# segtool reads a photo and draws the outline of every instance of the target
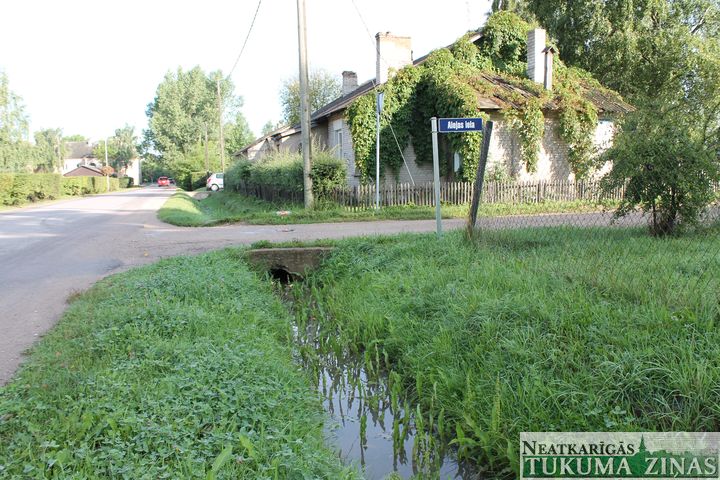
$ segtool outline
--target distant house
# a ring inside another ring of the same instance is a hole
[[[67,153],[61,172],[63,175],[81,166],[86,166],[98,168],[101,168],[101,162],[94,156],[93,149],[95,145],[87,141],[74,141],[66,143]]]
[[[499,75],[483,73],[483,80],[496,87],[492,95],[477,91],[478,108],[494,122],[488,161],[488,171],[499,167],[519,181],[558,180],[572,180],[574,176],[568,162],[568,147],[558,135],[556,129],[558,118],[557,106],[551,104],[544,107],[545,126],[536,170],[528,173],[521,160],[520,141],[504,116],[503,110],[511,106],[513,97],[519,95],[529,98],[537,95],[533,91],[509,82]],[[383,84],[392,73],[408,65],[420,65],[428,59],[427,55],[413,61],[410,38],[396,36],[389,33],[377,33],[377,38],[376,78],[359,85],[355,72],[343,71],[342,96],[311,114],[311,128],[313,140],[334,151],[337,156],[347,161],[348,183],[355,186],[361,181],[355,166],[355,155],[349,126],[346,117],[346,109],[359,97],[373,90],[375,84]],[[616,115],[627,113],[632,107],[602,89],[589,87],[583,96],[597,108],[599,120],[593,140],[599,151],[611,146],[615,130]],[[545,30],[535,29],[529,32],[527,59],[529,79],[552,89],[552,48],[546,48]],[[301,146],[299,125],[280,128],[256,140],[236,154],[258,162],[267,151],[279,150],[299,151]],[[402,167],[396,175],[389,171],[385,174],[385,182],[409,182],[411,178],[416,182],[432,181],[432,166],[425,163],[418,165],[412,143],[403,150],[408,167]],[[460,166],[460,158],[456,153],[449,166],[447,179],[451,179]],[[469,37],[469,41],[477,45],[483,35],[476,33]]]
[[[118,172],[119,176],[125,176],[133,178],[133,184],[138,186],[141,182],[141,158],[134,158],[129,162],[128,166],[123,168]]]
[[[102,172],[99,168],[90,166],[81,165],[76,168],[70,171],[63,174],[63,176],[67,177],[88,176],[103,176]]]
[[[66,142],[68,152],[61,171],[64,176],[80,176],[85,174],[81,172],[100,171],[104,163],[104,159],[98,159],[93,152],[98,143],[93,143],[86,141]],[[141,182],[141,158],[133,158],[126,167],[117,172],[119,176],[127,176],[133,178],[134,185],[139,185]],[[83,169],[79,167],[88,167]],[[91,176],[95,175],[87,173]]]

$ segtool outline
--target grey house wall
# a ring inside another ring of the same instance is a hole
[[[521,182],[574,180],[574,175],[569,167],[567,146],[557,133],[558,120],[557,113],[545,112],[545,127],[544,134],[540,147],[537,169],[531,174],[521,162],[520,140],[500,112],[490,112],[489,117],[494,122],[487,167],[488,174],[496,170],[501,170]],[[361,179],[355,165],[355,156],[350,129],[343,112],[336,112],[325,120],[320,121],[312,130],[313,140],[316,145],[330,149],[346,163],[348,185],[353,186],[359,185]],[[397,174],[386,170],[383,180],[385,184],[414,182],[418,184],[433,181],[433,172],[431,163],[417,164],[415,151],[412,145],[407,145],[403,151],[406,164],[401,166]],[[287,151],[299,152],[300,146],[300,136],[298,132],[281,138],[276,148],[274,142],[262,142],[251,159],[259,159],[268,149],[277,148]],[[599,122],[594,135],[594,142],[599,152],[610,147],[615,131],[615,125],[611,119],[604,119]],[[594,173],[597,177],[610,167],[606,165]]]
[[[524,182],[543,181],[565,181],[574,179],[568,160],[568,149],[566,144],[557,133],[558,119],[556,114],[546,112],[546,117],[544,134],[541,144],[536,172],[530,173],[522,163],[519,139],[510,126],[500,113],[492,112],[489,117],[494,123],[488,160],[487,171],[502,170],[516,180]],[[334,148],[338,156],[347,162],[348,184],[354,186],[360,184],[360,176],[356,173],[354,152],[349,127],[342,114],[338,113],[333,115],[328,123],[328,148]],[[427,163],[417,164],[415,151],[411,143],[402,151],[407,165],[402,165],[397,174],[385,172],[384,183],[410,183],[412,179],[416,183],[432,182],[433,178],[432,164]],[[599,122],[594,135],[594,142],[599,152],[603,151],[611,146],[615,130],[614,122],[608,118]],[[343,143],[342,148],[335,142],[334,131],[342,130]],[[607,165],[594,174],[599,175],[607,171]]]

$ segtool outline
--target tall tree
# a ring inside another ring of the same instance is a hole
[[[120,171],[128,166],[132,160],[138,156],[138,139],[134,132],[134,127],[127,124],[123,127],[115,130],[114,136],[107,138],[107,155],[110,166],[116,171]],[[101,141],[94,149],[94,153],[97,158],[104,162],[105,154],[105,142]]]
[[[671,82],[674,88],[680,88],[686,71],[699,53],[695,46],[706,41],[716,41],[720,27],[720,3],[716,0],[612,0],[608,1],[584,0],[519,0],[494,2],[494,9],[513,9],[522,14],[531,14],[557,41],[561,57],[567,64],[588,70],[603,84],[618,91],[632,101],[656,98],[658,88],[665,89]]]
[[[238,111],[233,122],[227,123],[225,127],[225,144],[226,154],[230,157],[236,153],[245,146],[249,144],[254,140],[255,136],[251,130],[243,114]]]
[[[180,68],[175,72],[168,72],[158,87],[154,101],[148,105],[146,113],[149,120],[149,127],[144,133],[146,146],[153,149],[161,156],[169,154],[188,154],[195,145],[204,141],[206,125],[212,137],[218,138],[218,110],[216,82],[217,71],[208,75],[198,66],[186,72]],[[226,113],[234,111],[238,100],[233,93],[234,86],[230,80],[223,77],[221,81],[221,94]]]
[[[260,134],[264,136],[267,135],[273,131],[277,128],[277,125],[272,122],[273,121],[268,120],[263,126]]]
[[[10,90],[8,76],[0,70],[0,171],[32,171],[37,161],[37,151],[29,141],[29,121],[24,109],[21,97]]]
[[[37,150],[37,163],[34,170],[51,173],[59,172],[62,167],[67,151],[61,128],[46,129],[35,132],[34,137]]]
[[[340,79],[324,70],[315,70],[310,72],[308,89],[309,99],[309,105],[311,112],[320,108],[340,96],[342,89]],[[300,122],[300,106],[299,83],[298,76],[284,81],[280,91],[280,98],[283,111],[283,118],[286,123],[292,125]]]

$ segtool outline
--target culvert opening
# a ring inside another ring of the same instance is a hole
[[[297,280],[298,276],[288,271],[285,267],[281,266],[274,266],[269,269],[269,273],[272,279],[279,282],[281,284],[286,285]]]

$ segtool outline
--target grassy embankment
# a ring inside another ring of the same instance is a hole
[[[670,239],[649,239],[643,230],[531,229],[524,231],[487,232],[479,244],[467,244],[459,231],[437,239],[433,234],[339,241],[333,257],[301,287],[307,309],[299,308],[298,325],[320,320],[321,352],[356,352],[369,370],[386,372],[395,402],[418,405],[414,426],[454,440],[460,454],[496,472],[515,466],[520,431],[588,431],[637,430],[716,431],[720,426],[720,360],[718,281],[720,277],[720,238],[717,233]],[[0,472],[7,476],[125,476],[136,478],[212,476],[213,465],[226,478],[290,477],[304,475],[333,478],[347,474],[322,444],[320,404],[289,355],[290,318],[266,286],[248,271],[235,250],[190,258],[179,258],[112,277],[74,301],[60,325],[37,346],[22,373],[0,393]]]
[[[204,200],[196,200],[184,192],[178,192],[165,203],[158,213],[159,219],[167,223],[182,226],[205,226],[236,222],[242,222],[252,224],[292,224],[355,221],[435,219],[435,211],[433,207],[409,206],[384,207],[377,213],[373,209],[353,211],[338,207],[305,211],[301,205],[291,204],[275,204],[228,192],[214,193]],[[546,202],[537,204],[493,204],[481,205],[479,214],[485,216],[596,211],[603,207],[589,202]],[[443,205],[442,210],[443,218],[462,218],[468,215],[468,205]],[[277,211],[291,211],[286,217],[278,215]]]
[[[191,258],[176,258],[108,278],[73,301],[58,326],[34,348],[29,360],[11,383],[0,389],[0,478],[339,478],[357,475],[345,469],[324,444],[322,432],[324,413],[306,378],[293,363],[288,342],[291,331],[291,319],[270,288],[246,268],[237,250],[228,250]]]
[[[314,274],[299,296],[310,307],[297,318],[319,319],[324,352],[356,352],[369,372],[385,370],[394,396],[420,405],[422,428],[454,440],[460,454],[496,472],[517,466],[518,437],[521,431],[717,431],[720,426],[720,343],[718,289],[720,274],[720,235],[653,240],[640,230],[532,230],[490,233],[479,245],[469,245],[458,231],[439,240],[430,235],[344,241],[322,269]]]

